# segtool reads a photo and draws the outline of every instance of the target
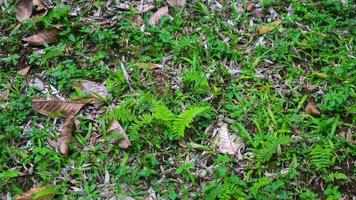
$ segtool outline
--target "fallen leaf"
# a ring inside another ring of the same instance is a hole
[[[149,11],[154,9],[155,7],[155,6],[150,4],[146,4],[141,6],[139,6],[138,13],[142,14]]]
[[[109,128],[108,133],[114,134],[112,133],[117,133],[123,136],[123,139],[119,140],[115,139],[111,142],[115,143],[117,142],[120,148],[127,149],[131,144],[131,143],[127,135],[125,130],[122,127],[118,121],[111,121],[110,130]]]
[[[73,83],[73,88],[76,89],[78,88],[83,91],[85,96],[88,97],[93,98],[98,102],[104,102],[102,101],[109,97],[109,94],[106,88],[103,84],[99,84],[91,81],[85,80],[81,80],[74,84]]]
[[[142,15],[137,15],[134,20],[133,23],[134,26],[138,28],[142,28],[140,27],[142,26],[144,22],[142,17],[140,16]]]
[[[156,194],[153,188],[151,186],[147,191],[148,194],[147,195],[145,198],[145,200],[156,200],[157,198]]]
[[[218,150],[221,153],[226,153],[230,155],[235,155],[237,154],[238,159],[242,159],[241,149],[242,150],[243,150],[245,146],[241,138],[236,136],[236,135],[230,133],[228,129],[228,124],[224,123],[225,122],[221,122],[218,124],[218,128],[215,129],[213,134],[215,143],[217,144]]]
[[[72,136],[72,131],[74,124],[74,118],[69,118],[65,120],[60,136],[58,140],[58,146],[60,153],[66,156],[68,153],[68,144],[71,140]]]
[[[30,19],[30,18],[32,14],[33,1],[31,0],[22,0],[16,7],[15,11],[16,15],[16,19],[21,22],[26,21],[24,20]]]
[[[174,7],[175,6],[180,6],[180,7],[185,5],[186,4],[186,0],[167,0],[167,1],[169,5]]]
[[[10,91],[8,90],[6,90],[2,92],[0,96],[1,99],[5,101],[8,100],[9,95]]]
[[[320,112],[316,106],[316,101],[312,98],[310,99],[309,99],[306,107],[305,110],[306,113],[311,115],[314,116],[319,116],[320,114]]]
[[[160,20],[163,16],[168,16],[169,11],[167,6],[165,7],[163,7],[158,10],[153,14],[149,20],[149,24],[153,25],[153,26],[158,24]]]
[[[157,69],[162,67],[162,65],[151,63],[135,63],[137,64],[133,64],[143,69]]]
[[[343,132],[339,133],[340,136],[344,138],[349,142],[354,143],[356,143],[356,133],[351,132],[353,131],[349,131],[347,132]]]
[[[27,75],[27,74],[31,67],[29,66],[27,67],[26,67],[22,69],[17,71],[17,74],[20,75],[24,76]]]
[[[37,33],[36,34],[29,37],[23,38],[23,41],[26,41],[30,43],[28,44],[35,45],[40,45],[53,43],[58,41],[59,39],[58,29],[54,28],[46,30],[43,30]]]
[[[53,198],[55,194],[55,190],[53,189],[51,185],[44,185],[46,186],[41,186],[32,188],[21,196],[18,195],[14,198],[17,200],[40,200],[51,199]]]
[[[47,9],[44,5],[42,1],[40,0],[33,0],[33,6],[36,11],[42,11]]]
[[[273,22],[265,25],[261,26],[258,32],[259,32],[260,35],[262,35],[272,31],[276,28],[282,23],[282,20],[277,20]]]
[[[38,112],[41,114],[48,116],[61,116],[70,117],[68,118],[75,116],[81,109],[81,108],[87,104],[87,102],[81,101],[68,101],[54,100],[50,100],[35,99],[31,100],[33,108]]]

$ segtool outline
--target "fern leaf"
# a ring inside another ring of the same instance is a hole
[[[162,103],[161,103],[157,101],[153,101],[152,103],[153,105],[152,114],[153,112],[153,117],[156,119],[161,120],[166,122],[171,121],[175,118],[175,115],[171,112],[167,106]]]
[[[208,110],[209,110],[209,107],[192,107],[182,113],[174,119],[172,128],[176,135],[181,138],[182,137],[184,136],[185,129],[190,126],[190,125],[193,121],[194,118],[199,115]]]

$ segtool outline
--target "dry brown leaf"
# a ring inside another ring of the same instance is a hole
[[[186,4],[186,0],[167,0],[167,1],[169,5],[174,7],[175,6],[184,6]]]
[[[230,155],[235,155],[237,154],[238,159],[242,159],[242,156],[241,151],[244,149],[245,145],[240,137],[238,137],[235,135],[230,133],[228,129],[228,124],[224,123],[225,122],[221,122],[218,124],[218,128],[215,129],[213,134],[215,135],[214,138],[215,143],[217,144],[218,150],[221,153],[226,153]]]
[[[144,22],[142,17],[140,16],[142,15],[137,15],[134,20],[133,23],[134,26],[138,28],[142,28],[140,27],[142,26]]]
[[[49,116],[61,116],[70,117],[68,118],[75,116],[81,109],[81,108],[87,104],[87,102],[81,101],[68,101],[54,100],[50,100],[35,99],[31,100],[33,108],[38,112],[44,115]]]
[[[72,85],[74,89],[78,88],[81,89],[86,97],[94,98],[96,101],[97,102],[104,102],[102,101],[109,97],[109,94],[106,88],[103,84],[99,84],[91,81],[86,80],[82,80]]]
[[[136,63],[135,65],[143,69],[157,69],[162,67],[161,65],[152,63]]]
[[[167,6],[165,7],[163,7],[158,10],[153,14],[149,20],[149,24],[154,25],[160,24],[159,23],[160,19],[164,16],[168,16],[169,11]]]
[[[142,14],[149,11],[154,9],[155,7],[155,6],[150,4],[147,4],[143,5],[142,6],[140,5],[138,9],[138,13]]]
[[[22,69],[17,71],[17,74],[24,76],[27,75],[27,74],[31,67],[29,66],[27,67],[26,67]]]
[[[258,32],[262,35],[272,31],[278,27],[278,24],[279,26],[282,22],[282,20],[277,20],[273,22],[265,25],[261,26]]]
[[[344,138],[349,142],[354,143],[356,143],[356,133],[354,133],[350,131],[346,132],[343,132],[339,133],[340,136]]]
[[[23,38],[23,41],[26,41],[30,43],[28,44],[35,45],[40,45],[53,43],[58,41],[59,39],[58,29],[54,28],[53,29],[43,30],[37,33],[36,34],[29,37]]]
[[[41,186],[32,188],[21,196],[18,195],[14,198],[17,200],[42,200],[51,199],[53,198],[55,193],[52,189],[52,186],[50,185],[44,185],[46,186]]]
[[[47,10],[47,8],[46,8],[41,0],[33,0],[33,7],[36,11],[40,11]]]
[[[32,14],[33,1],[31,0],[22,0],[16,7],[15,11],[17,20],[21,22],[26,21],[24,20],[30,19],[30,18]]]
[[[74,124],[74,118],[69,118],[65,120],[60,136],[58,140],[58,146],[60,153],[64,155],[65,157],[68,153],[68,144],[71,140],[72,136],[72,131]]]
[[[4,100],[4,101],[8,100],[9,95],[10,91],[8,90],[3,91],[0,95],[0,99]]]
[[[123,139],[119,140],[115,139],[111,142],[115,143],[117,142],[120,148],[127,149],[131,144],[131,143],[127,135],[125,130],[122,127],[118,121],[112,121],[110,126],[110,130],[109,128],[108,133],[117,133],[122,135],[123,137]]]
[[[315,100],[311,98],[312,99],[309,99],[306,107],[305,110],[306,113],[311,115],[314,116],[319,116],[320,114],[320,112],[316,106],[316,102]]]

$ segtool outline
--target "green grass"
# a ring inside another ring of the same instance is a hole
[[[145,199],[151,186],[158,198],[169,199],[335,199],[356,197],[355,144],[340,136],[343,132],[356,133],[355,100],[356,62],[355,58],[356,10],[351,0],[347,2],[326,0],[318,1],[261,1],[263,17],[256,17],[252,11],[240,13],[236,3],[220,1],[221,9],[204,1],[195,1],[182,8],[169,8],[172,18],[164,17],[156,28],[147,24],[151,11],[142,15],[146,25],[144,33],[131,24],[138,12],[134,9],[122,12],[105,10],[105,3],[98,1],[74,1],[65,7],[60,7],[60,1],[55,0],[53,5],[58,5],[44,17],[26,22],[16,30],[15,1],[0,13],[0,94],[9,90],[8,100],[0,99],[0,196],[20,194],[37,185],[52,184],[58,199],[107,199],[116,195],[130,196],[136,199]],[[70,154],[64,158],[50,143],[58,138],[59,126],[64,120],[45,117],[33,111],[30,100],[34,98],[52,95],[49,85],[57,89],[60,95],[70,98],[77,95],[72,86],[79,78],[104,83],[113,96],[100,106],[86,106],[76,118],[80,123],[69,146]],[[212,144],[212,136],[203,132],[221,116],[228,120],[230,129],[242,137],[246,146],[242,161],[233,156],[219,154]],[[60,42],[38,47],[26,46],[21,37],[32,35],[39,29],[51,27],[56,24],[63,24]],[[110,120],[118,120],[127,132],[132,144],[126,151],[111,143],[107,132]],[[258,28],[269,22],[271,8],[278,13],[278,19],[282,19],[281,25],[263,36],[258,34]],[[304,111],[308,98],[315,98],[322,114],[318,117],[307,115]],[[111,21],[112,25],[106,27],[89,19],[100,6],[107,15],[102,19]],[[164,64],[161,69],[145,69],[135,63],[147,63]],[[88,6],[76,17],[69,17],[69,13],[86,2]],[[22,68],[25,61],[31,68],[30,73],[24,77],[15,72]],[[30,85],[37,78],[45,84],[45,90]],[[121,67],[123,63],[132,80],[129,84]],[[165,6],[166,2],[162,0],[156,2],[156,8]]]

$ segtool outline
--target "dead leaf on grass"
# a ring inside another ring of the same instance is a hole
[[[87,104],[87,102],[81,101],[68,101],[54,100],[50,100],[35,99],[31,100],[33,108],[38,112],[41,114],[48,116],[59,116],[70,117],[68,118],[75,116],[81,109],[81,108]]]
[[[152,63],[135,63],[137,64],[133,64],[143,69],[157,69],[162,67],[161,65]]]
[[[316,106],[316,101],[312,98],[310,99],[309,99],[306,107],[305,110],[306,113],[311,115],[314,116],[319,116],[320,114],[320,112]]]
[[[23,41],[26,41],[30,43],[28,44],[35,45],[41,45],[53,43],[58,41],[59,39],[58,29],[54,28],[46,30],[39,31],[38,33],[37,33],[29,37],[23,38]]]
[[[155,6],[150,4],[147,4],[140,6],[139,4],[138,13],[142,14],[149,11],[154,9],[155,7]]]
[[[261,26],[258,32],[261,35],[268,33],[272,31],[278,27],[278,24],[279,26],[282,22],[282,20],[277,20],[275,21],[265,25]]]
[[[149,24],[154,25],[152,26],[159,24],[160,19],[164,16],[168,16],[169,11],[167,6],[163,7],[158,10],[153,14],[149,20]]]
[[[72,136],[72,131],[74,124],[74,118],[69,118],[65,120],[60,136],[58,140],[58,146],[60,153],[64,155],[65,157],[68,153],[68,144],[71,140]]]
[[[348,132],[343,132],[339,133],[340,136],[344,138],[349,142],[354,143],[356,143],[356,133],[354,133],[351,131],[346,131]]]
[[[112,121],[110,126],[110,130],[109,128],[108,133],[112,134],[114,133],[119,134],[124,138],[119,140],[115,139],[111,142],[114,143],[116,143],[117,142],[120,148],[127,149],[131,144],[131,143],[127,135],[125,130],[122,127],[118,121]]]
[[[140,27],[144,24],[143,17],[142,19],[141,15],[137,15],[134,20],[133,23],[134,26],[138,28],[142,28]]]
[[[28,191],[22,195],[18,195],[14,198],[17,200],[39,200],[52,199],[54,196],[56,192],[55,191],[52,187],[51,185],[44,185],[46,186],[41,186],[32,188]]]
[[[83,91],[85,96],[90,98],[94,98],[96,101],[97,102],[102,102],[107,98],[109,97],[109,94],[106,87],[102,84],[99,84],[91,81],[85,80],[81,80],[74,84],[73,83],[73,88],[76,89],[78,88]]]
[[[8,90],[4,90],[0,95],[0,99],[4,100],[4,101],[8,100],[9,95],[10,91]]]
[[[31,0],[22,0],[16,7],[15,9],[16,17],[18,21],[22,22],[30,18],[32,14],[33,1]]]
[[[17,74],[20,75],[24,76],[27,75],[27,74],[29,71],[31,67],[29,66],[27,67],[26,67],[22,69],[17,71]]]
[[[235,155],[237,154],[238,159],[242,159],[242,156],[241,151],[244,149],[245,145],[240,137],[238,137],[235,135],[230,133],[228,129],[228,124],[227,124],[223,122],[219,122],[218,126],[220,126],[214,130],[213,135],[215,135],[214,138],[215,143],[217,144],[218,150],[221,153],[225,153],[231,155]]]
[[[175,7],[173,6],[177,6],[180,7],[185,5],[186,4],[186,0],[167,0],[167,2],[169,5]]]

